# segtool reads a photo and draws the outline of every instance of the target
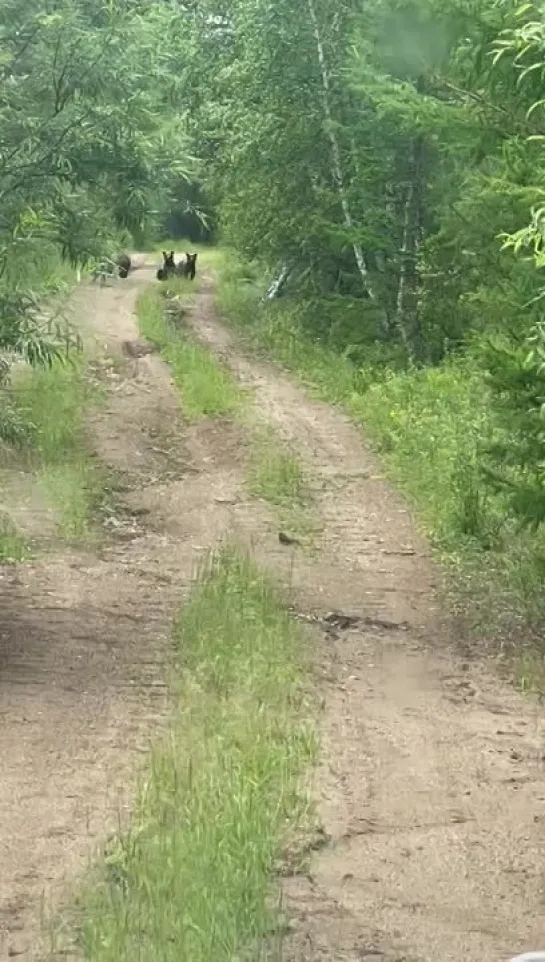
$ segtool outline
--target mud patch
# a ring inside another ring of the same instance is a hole
[[[187,443],[194,452],[198,452],[200,463],[215,469],[230,469],[241,465],[245,462],[251,441],[242,423],[228,418],[218,418],[186,426],[185,433]]]

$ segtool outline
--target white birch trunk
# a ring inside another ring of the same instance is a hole
[[[278,297],[281,290],[288,278],[291,272],[291,268],[284,264],[281,269],[279,274],[272,282],[263,298],[263,301],[271,301]]]
[[[405,303],[405,298],[407,286],[407,258],[409,251],[410,242],[409,237],[411,226],[411,216],[414,194],[414,185],[412,179],[408,182],[404,205],[403,228],[401,251],[401,261],[396,302],[396,325],[401,335],[406,348],[410,354],[412,346],[408,343],[408,339],[404,321]]]
[[[330,87],[329,74],[316,13],[313,0],[307,0],[308,8],[317,48],[317,53],[322,79],[322,100],[327,129],[327,134],[331,145],[332,167],[333,175],[339,194],[344,222],[347,229],[352,230],[353,224],[350,208],[346,196],[340,150],[333,126],[330,98]],[[353,248],[356,263],[362,279],[363,285],[370,298],[374,300],[374,295],[369,283],[367,266],[361,246],[354,241]]]
[[[416,261],[420,245],[421,223],[421,191],[422,187],[421,146],[417,140],[413,140],[410,147],[406,188],[403,205],[403,228],[400,252],[401,258],[397,292],[395,322],[409,355],[420,357],[422,349],[418,312]]]

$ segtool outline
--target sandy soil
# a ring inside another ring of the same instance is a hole
[[[205,277],[189,319],[196,335],[214,349],[255,397],[257,414],[297,449],[310,475],[324,531],[316,558],[280,544],[274,517],[244,494],[243,439],[236,425],[220,422],[188,428],[182,422],[167,368],[154,354],[134,359],[124,343],[136,340],[134,301],[140,287],[154,277],[147,263],[125,281],[80,292],[81,321],[103,353],[98,372],[108,392],[108,405],[94,414],[91,427],[97,452],[116,477],[105,545],[97,552],[57,549],[36,564],[0,569],[0,958],[34,959],[41,896],[55,896],[80,869],[96,841],[104,837],[126,803],[132,777],[149,737],[168,717],[169,624],[173,612],[189,588],[194,560],[228,530],[250,539],[259,561],[289,582],[295,609],[318,620],[332,610],[360,619],[349,627],[316,628],[316,679],[324,694],[322,758],[314,790],[327,836],[326,845],[312,856],[309,873],[285,879],[285,900],[293,921],[283,954],[292,960],[468,960],[494,962],[524,949],[545,945],[544,860],[545,790],[543,720],[539,706],[511,690],[477,659],[463,661],[434,600],[434,574],[405,505],[385,482],[356,429],[337,411],[313,399],[277,369],[244,356],[215,315],[211,282]]]
[[[317,668],[325,698],[322,761],[316,782],[316,799],[329,842],[312,858],[309,876],[287,880],[285,898],[293,916],[293,929],[284,952],[292,959],[394,960],[495,962],[519,951],[545,946],[545,734],[542,708],[503,683],[484,663],[462,656],[447,619],[436,609],[433,571],[405,504],[381,478],[378,466],[364,446],[360,433],[341,413],[313,399],[277,369],[244,356],[214,315],[212,287],[203,287],[200,312],[193,320],[194,333],[221,356],[254,397],[260,416],[297,449],[311,478],[324,525],[320,556],[315,562],[279,545],[276,532],[254,538],[258,558],[290,580],[301,612],[322,616],[329,610],[357,616],[361,621],[347,630],[325,631]],[[252,508],[240,506],[238,522],[255,531]]]

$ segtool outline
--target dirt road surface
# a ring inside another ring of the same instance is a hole
[[[261,417],[298,451],[312,481],[324,524],[319,560],[312,562],[280,546],[275,536],[254,538],[258,559],[290,579],[302,611],[321,616],[329,610],[357,616],[362,620],[349,630],[324,633],[319,673],[325,697],[322,762],[315,787],[328,843],[312,860],[309,878],[296,877],[286,883],[286,900],[295,920],[286,951],[292,959],[392,960],[496,962],[524,950],[545,947],[545,730],[542,709],[499,681],[478,659],[463,660],[433,597],[434,574],[405,504],[380,477],[378,465],[365,449],[360,433],[339,411],[312,399],[277,369],[244,356],[214,315],[212,287],[203,285],[199,313],[193,317],[193,333],[216,352],[253,394]],[[243,506],[238,521],[253,530],[252,508]]]
[[[244,493],[244,440],[237,425],[223,422],[184,426],[165,365],[154,355],[123,361],[123,342],[137,338],[133,307],[139,289],[153,279],[153,264],[145,264],[125,281],[81,292],[79,309],[85,328],[103,355],[97,371],[108,393],[108,405],[95,413],[90,425],[97,453],[116,478],[105,545],[98,551],[68,551],[60,546],[37,562],[0,571],[0,958],[37,958],[36,935],[42,892],[54,899],[81,869],[95,842],[105,837],[127,800],[132,778],[149,737],[168,717],[169,624],[172,614],[189,587],[193,561],[228,530],[246,536],[260,561],[290,584],[295,608],[318,619],[332,610],[358,619],[352,626],[317,630],[315,678],[323,693],[322,756],[314,788],[328,843],[312,857],[309,874],[285,880],[285,902],[293,921],[283,954],[293,960],[498,962],[521,950],[545,946],[545,778],[542,710],[501,682],[477,659],[463,661],[433,600],[433,572],[405,505],[383,480],[358,431],[338,412],[315,400],[275,368],[245,357],[214,313],[212,282],[204,276],[189,320],[195,334],[217,353],[255,397],[257,414],[296,448],[311,478],[323,529],[317,557],[280,545],[274,519]]]

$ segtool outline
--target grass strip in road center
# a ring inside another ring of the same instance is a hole
[[[179,317],[167,317],[167,300],[161,287],[154,285],[145,290],[138,300],[137,309],[140,332],[159,349],[164,359],[171,367],[173,379],[180,396],[183,412],[189,420],[232,415],[241,407],[243,397],[232,376],[210,351],[190,338],[180,325],[183,309],[179,307]],[[185,291],[182,280],[174,280],[171,285]],[[189,293],[183,296],[190,297]]]
[[[82,934],[85,958],[94,962],[151,959],[161,962],[221,962],[248,955],[255,958],[278,926],[273,879],[284,846],[308,825],[308,805],[301,790],[301,776],[315,754],[311,707],[305,692],[302,631],[283,607],[274,586],[262,575],[248,556],[228,548],[210,557],[199,573],[196,590],[175,621],[174,638],[180,671],[176,718],[169,739],[153,750],[150,771],[139,798],[132,829],[112,848],[101,881],[92,887],[85,900]]]

